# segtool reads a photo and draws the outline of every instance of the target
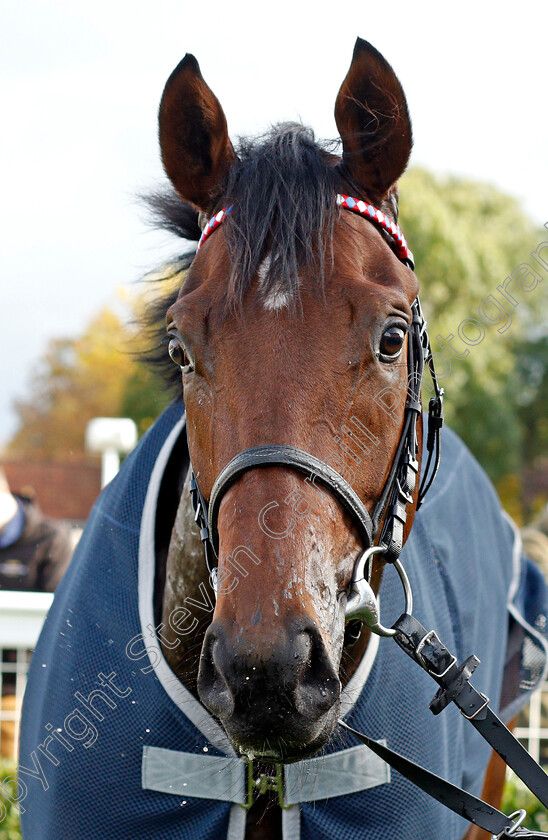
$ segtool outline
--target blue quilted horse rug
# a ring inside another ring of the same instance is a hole
[[[236,756],[219,724],[173,675],[161,653],[154,626],[153,593],[155,566],[154,539],[159,492],[170,454],[185,433],[184,405],[180,399],[164,412],[98,499],[69,569],[58,591],[33,657],[23,711],[20,764],[22,827],[25,840],[244,840],[247,762]],[[522,555],[519,533],[503,512],[489,480],[461,441],[450,431],[444,430],[441,468],[401,555],[415,594],[414,613],[425,627],[434,629],[461,661],[474,652],[482,661],[473,679],[506,721],[514,715],[545,675],[548,649],[546,635],[547,589],[537,569]],[[284,767],[283,840],[459,840],[469,824],[425,795],[339,728],[319,756]],[[453,707],[434,718],[427,706],[434,692],[431,680],[388,638],[375,637],[342,695],[341,716],[352,726],[410,757],[447,779],[479,795],[490,748]],[[393,569],[386,569],[380,593],[383,623],[391,624],[401,612],[402,593]]]

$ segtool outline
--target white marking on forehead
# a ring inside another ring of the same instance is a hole
[[[261,263],[259,267],[257,272],[259,280],[259,284],[261,288],[264,284],[269,268],[270,269],[271,257],[268,253]]]
[[[276,311],[288,306],[290,299],[290,294],[286,291],[281,291],[274,287],[264,299],[264,308],[270,311]],[[259,289],[263,288],[271,263],[271,257],[269,253],[263,260],[259,267],[257,272],[259,280]]]
[[[264,299],[264,308],[270,311],[276,311],[288,306],[290,300],[290,296],[288,292],[282,292],[274,290]]]

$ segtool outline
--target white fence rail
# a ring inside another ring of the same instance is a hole
[[[519,725],[514,730],[515,736],[520,739],[528,751],[538,763],[548,764],[548,681],[542,684],[539,690],[531,698],[528,709],[520,716]]]
[[[17,751],[22,701],[25,690],[32,649],[34,648],[53,598],[52,594],[48,593],[0,591],[0,756],[17,758]]]
[[[53,598],[50,593],[20,592],[0,592],[0,694],[2,701],[0,709],[0,755],[17,758],[17,750],[21,709],[31,655]],[[527,710],[523,713],[515,732],[536,761],[548,757],[548,682],[544,682],[540,690],[534,694]]]

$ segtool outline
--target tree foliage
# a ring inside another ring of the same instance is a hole
[[[529,336],[539,334],[547,304],[546,271],[530,255],[547,236],[545,231],[537,230],[520,208],[518,202],[489,185],[451,177],[439,178],[421,169],[413,169],[401,180],[401,225],[414,252],[423,305],[429,324],[429,331],[446,392],[446,416],[449,423],[466,442],[496,483],[501,484],[522,465],[523,444],[527,431],[518,396],[521,373],[520,360]],[[519,274],[505,284],[519,265],[530,266],[540,275],[537,286],[530,291],[520,287]],[[477,344],[467,344],[460,334],[469,339],[480,339]],[[515,305],[505,297],[505,291],[515,299]],[[478,309],[489,298],[482,314]],[[450,349],[465,357],[456,358]],[[448,350],[446,339],[453,336]],[[477,328],[469,319],[480,323]],[[445,360],[450,362],[449,372]]]
[[[91,321],[80,338],[74,339],[56,339],[51,341],[31,380],[29,398],[15,403],[21,424],[9,446],[10,451],[37,459],[54,458],[62,459],[79,457],[85,454],[85,431],[88,420],[98,416],[131,416],[137,423],[140,432],[144,431],[167,404],[169,397],[160,381],[152,376],[138,359],[139,333],[136,328],[124,323],[110,308],[104,308]]]

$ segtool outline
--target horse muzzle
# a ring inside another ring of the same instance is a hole
[[[329,656],[320,632],[310,619],[292,619],[289,626],[273,628],[268,639],[244,632],[236,626],[228,627],[226,622],[214,621],[207,630],[201,657],[198,679],[198,692],[203,703],[221,722],[234,745],[241,753],[280,761],[297,760],[318,750],[330,736],[337,721],[341,683]]]

